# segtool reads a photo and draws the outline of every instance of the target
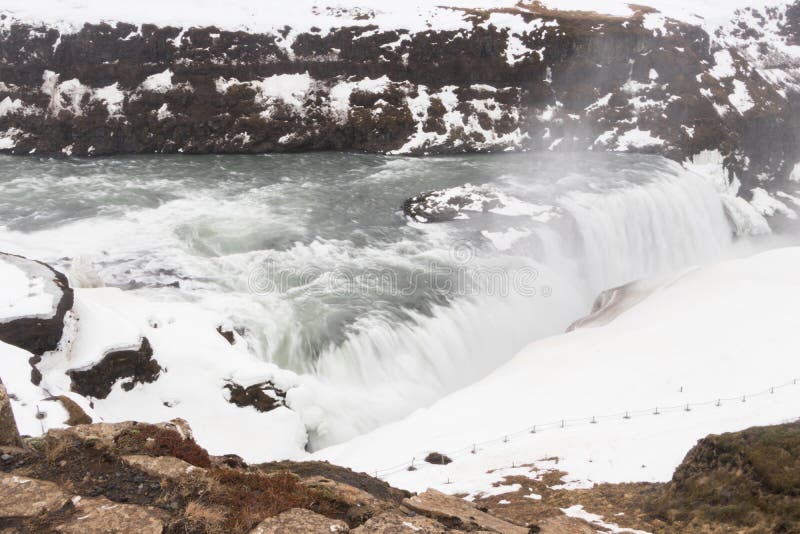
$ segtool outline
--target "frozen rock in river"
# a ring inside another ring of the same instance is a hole
[[[466,184],[464,186],[424,193],[408,199],[403,206],[404,214],[416,221],[425,223],[451,220],[459,217],[462,211],[469,211],[486,212],[494,208],[503,207],[499,194],[495,189],[487,185],[477,186]]]

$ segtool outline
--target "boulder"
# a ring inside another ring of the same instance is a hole
[[[565,516],[553,516],[545,519],[537,523],[538,530],[538,534],[595,534],[599,531],[582,520]],[[620,530],[620,532],[626,532],[626,530]]]
[[[403,205],[403,211],[406,216],[417,222],[427,223],[447,221],[455,219],[464,211],[485,212],[495,208],[499,208],[504,206],[500,196],[497,191],[488,185],[477,186],[467,185],[447,189],[427,192],[407,199]]]
[[[19,347],[37,356],[57,348],[62,338],[65,314],[72,308],[74,296],[66,277],[46,264],[15,255],[0,253],[0,273],[4,283],[0,290],[0,341]]]
[[[447,532],[453,532],[440,523],[429,518],[419,515],[409,516],[403,515],[395,511],[384,513],[370,519],[360,526],[350,531],[354,534],[412,534],[416,533],[435,534],[441,534]]]
[[[223,387],[228,391],[229,396],[227,401],[239,407],[245,407],[249,406],[254,408],[260,412],[268,412],[278,407],[285,405],[286,392],[279,389],[273,383],[268,381],[252,385],[246,387],[231,381]]]
[[[124,390],[129,391],[138,383],[151,383],[157,380],[162,370],[161,366],[153,357],[153,351],[149,341],[146,337],[141,340],[139,349],[119,350],[106,353],[100,361],[88,369],[66,371],[71,379],[71,390],[87,397],[93,397],[99,399],[105,399],[110,393],[114,385],[120,380],[126,380],[121,384]]]
[[[18,447],[22,444],[16,422],[11,405],[10,399],[5,388],[5,387],[0,379],[0,446],[9,447]]]
[[[302,480],[302,485],[326,495],[341,508],[345,510],[345,515],[350,524],[357,524],[384,511],[390,506],[389,502],[380,500],[367,492],[347,484],[334,481],[324,477],[319,476]]]
[[[83,425],[62,429],[50,429],[42,439],[51,446],[72,446],[72,444],[90,444],[95,448],[101,447],[123,456],[144,454],[156,457],[167,456],[182,460],[197,467],[210,468],[211,461],[207,451],[195,443],[190,428],[184,420],[176,419],[166,423],[153,424],[133,422],[111,423],[102,423]]]
[[[305,509],[295,508],[282,513],[277,516],[266,519],[249,532],[252,534],[295,534],[299,533],[312,534],[346,533],[350,531],[345,522],[328,518]]]
[[[529,534],[529,528],[513,524],[478,510],[474,505],[462,499],[450,496],[433,489],[430,489],[423,493],[404,500],[403,504],[413,510],[436,520],[453,528],[459,528],[465,530],[486,530],[503,534]]]
[[[206,470],[193,465],[181,459],[169,456],[158,456],[138,455],[128,455],[122,456],[122,460],[129,465],[137,468],[152,476],[170,480],[180,480],[190,476],[202,476]]]
[[[70,496],[54,483],[0,472],[0,518],[12,519],[30,518],[43,513],[58,511],[64,507],[70,500]]]
[[[108,534],[115,533],[123,534],[134,532],[141,534],[162,534],[164,527],[163,515],[156,508],[113,502],[103,497],[91,498],[76,497],[71,500],[76,510],[69,519],[53,527],[56,532],[67,534]]]

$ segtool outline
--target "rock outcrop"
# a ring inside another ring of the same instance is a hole
[[[413,28],[389,21],[381,10],[316,7],[307,17],[332,16],[339,22],[328,28],[293,28],[281,23],[277,12],[273,31],[249,32],[217,27],[177,27],[121,22],[82,25],[71,30],[29,22],[4,12],[0,30],[0,150],[18,154],[103,155],[125,153],[246,153],[341,149],[388,153],[431,154],[511,150],[602,150],[656,153],[681,161],[707,150],[720,150],[728,170],[742,180],[747,197],[752,190],[787,179],[800,157],[798,146],[800,62],[789,45],[798,43],[798,4],[776,8],[747,8],[718,31],[666,18],[649,7],[632,7],[629,17],[552,10],[537,2],[520,2],[514,7],[499,9],[434,8]]]
[[[752,428],[741,432],[710,436],[699,441],[676,470],[672,480],[664,489],[663,493],[652,505],[652,512],[656,517],[668,521],[683,531],[708,531],[708,525],[717,525],[717,531],[746,533],[767,532],[792,532],[800,530],[800,422],[776,426]]]
[[[112,351],[105,354],[101,360],[88,369],[80,370],[71,370],[67,373],[71,380],[71,390],[87,397],[102,399],[106,398],[118,381],[123,380],[121,387],[128,392],[138,383],[151,383],[157,380],[162,370],[161,366],[153,357],[153,350],[147,338],[143,338],[138,349]]]
[[[0,447],[18,447],[22,444],[12,409],[10,400],[2,380],[0,380]]]
[[[280,406],[285,406],[285,401],[286,393],[278,388],[270,382],[259,383],[245,387],[232,381],[224,386],[229,396],[229,402],[239,407],[252,407],[261,412],[268,412]]]
[[[213,457],[192,439],[192,431],[182,419],[156,425],[141,423],[91,424],[50,431],[40,438],[24,438],[16,448],[0,447],[0,532],[104,532],[288,533],[301,532],[379,534],[473,532],[566,534],[613,529],[671,533],[686,532],[794,532],[800,524],[800,469],[800,423],[793,423],[704,438],[688,455],[668,484],[602,484],[589,489],[569,490],[562,487],[564,472],[536,472],[530,479],[520,475],[509,476],[505,483],[515,482],[519,490],[477,498],[475,503],[432,490],[413,496],[365,474],[321,462],[284,462],[253,465],[228,457]],[[604,516],[625,523],[623,527],[597,519]],[[586,519],[568,515],[577,509]]]
[[[45,352],[55,350],[58,346],[63,334],[65,314],[72,308],[74,296],[65,276],[43,263],[18,256],[0,252],[0,267],[6,273],[3,286],[0,290],[0,309],[0,341],[16,346],[27,351],[36,356],[40,356]]]

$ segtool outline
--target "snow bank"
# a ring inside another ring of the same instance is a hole
[[[800,386],[792,382],[800,373],[796,363],[796,347],[800,339],[800,316],[793,311],[800,292],[797,275],[800,264],[800,248],[785,248],[689,272],[630,309],[609,324],[535,342],[481,382],[457,392],[399,422],[316,454],[314,458],[327,460],[372,473],[377,472],[394,485],[417,491],[431,486],[446,492],[475,494],[508,475],[530,473],[530,468],[510,467],[530,464],[568,471],[571,488],[606,481],[666,481],[696,440],[710,433],[739,430],[752,425],[780,423],[796,417]],[[449,454],[455,461],[447,466],[432,466],[419,461],[430,450]],[[417,471],[405,470],[414,457]],[[558,464],[543,459],[559,456]]]
[[[43,376],[40,386],[31,384],[30,353],[0,342],[0,374],[12,398],[14,411],[23,434],[35,435],[64,425],[68,415],[60,403],[46,400],[52,396],[66,395],[79,404],[95,421],[114,422],[132,420],[155,423],[180,417],[190,422],[199,443],[215,454],[236,453],[250,461],[303,457],[307,436],[301,414],[282,406],[264,414],[251,407],[239,407],[229,402],[225,385],[232,382],[244,387],[268,381],[282,391],[291,391],[297,384],[298,376],[253,357],[240,337],[233,346],[216,330],[224,319],[189,303],[154,303],[115,288],[75,289],[75,303],[65,322],[65,333],[58,350],[45,354],[37,367]],[[72,392],[68,371],[91,369],[111,351],[137,349],[146,337],[152,346],[155,358],[162,370],[153,383],[137,383],[129,392],[122,389],[123,380],[117,380],[106,399],[86,398]],[[0,263],[2,288],[27,287],[25,278],[4,263]]]
[[[0,11],[11,13],[19,20],[46,23],[67,32],[79,30],[85,23],[111,22],[148,23],[180,27],[195,26],[201,27],[212,26],[227,30],[262,31],[276,31],[287,25],[298,32],[307,31],[314,25],[326,33],[331,27],[376,25],[380,28],[401,28],[414,32],[435,29],[458,30],[472,27],[460,12],[451,8],[514,8],[517,0],[417,0],[389,4],[382,0],[298,0],[280,5],[280,13],[276,17],[276,5],[270,2],[256,3],[243,0],[235,0],[221,4],[212,0],[173,0],[167,3],[156,0],[142,0],[138,2],[108,2],[101,0],[5,0]],[[700,3],[689,0],[643,0],[637,4],[654,7],[669,17],[714,27],[728,21],[735,10],[752,5],[752,0],[716,0]],[[564,10],[596,11],[611,15],[630,16],[633,12],[627,0],[608,0],[601,4],[591,0],[544,0],[543,4],[548,8]],[[509,29],[519,32],[526,30],[526,22],[499,14],[492,23],[508,25]],[[648,25],[656,29],[663,20],[662,16],[648,16]],[[774,0],[769,4],[782,4],[788,0]]]
[[[22,317],[34,317],[49,318],[54,315],[56,306],[60,298],[61,290],[54,285],[52,272],[44,266],[37,272],[27,273],[17,266],[13,256],[4,256],[0,261],[0,278],[3,282],[0,286],[0,322],[5,322]],[[31,263],[26,261],[25,265],[30,269]]]

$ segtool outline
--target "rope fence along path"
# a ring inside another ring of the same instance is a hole
[[[646,417],[656,417],[663,414],[679,412],[685,412],[689,414],[696,409],[707,407],[718,407],[727,406],[733,403],[744,404],[750,399],[779,394],[791,388],[800,391],[800,379],[795,378],[785,383],[769,387],[760,391],[727,397],[718,397],[702,402],[656,406],[632,411],[628,410],[602,415],[595,414],[580,418],[564,419],[534,424],[523,429],[487,440],[473,442],[460,449],[449,451],[435,451],[449,458],[454,459],[467,454],[477,454],[489,447],[500,445],[525,437],[533,438],[538,433],[586,425],[598,425],[604,421],[619,420],[627,420]],[[379,479],[420,465],[416,458],[423,458],[433,451],[427,450],[414,455],[409,460],[386,468],[374,470],[373,474]]]

